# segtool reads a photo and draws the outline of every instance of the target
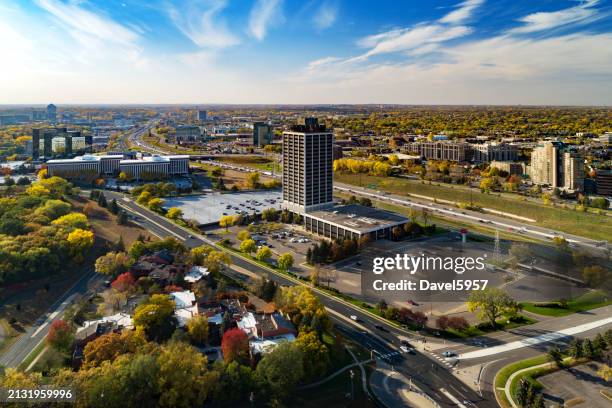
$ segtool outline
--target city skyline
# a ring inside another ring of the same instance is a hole
[[[612,105],[612,34],[610,26],[612,11],[609,1],[542,1],[532,4],[476,0],[397,3],[385,1],[376,4],[335,0],[301,2],[272,0],[258,0],[239,4],[226,1],[144,2],[130,1],[116,2],[37,0],[33,1],[10,1],[0,6],[0,35],[6,39],[0,46],[4,60],[0,104],[41,104],[51,101],[57,104],[260,104],[335,104],[339,103],[440,104]]]

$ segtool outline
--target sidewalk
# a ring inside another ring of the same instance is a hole
[[[378,366],[372,374],[370,378],[370,388],[380,403],[387,407],[437,408],[437,405],[421,392],[410,380],[400,373],[391,370],[383,363],[379,361]]]

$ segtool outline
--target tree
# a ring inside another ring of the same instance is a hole
[[[553,239],[553,242],[558,249],[562,251],[564,251],[568,249],[569,247],[569,245],[567,241],[564,237],[559,236],[555,236]]]
[[[470,312],[478,311],[478,315],[481,320],[488,320],[492,327],[495,328],[497,319],[506,313],[516,313],[517,303],[504,291],[498,288],[489,288],[479,291],[473,291],[470,295],[468,299],[467,305]]]
[[[98,204],[99,206],[104,208],[108,206],[107,201],[105,195],[102,193],[100,193],[98,197]]]
[[[81,213],[69,213],[58,218],[53,221],[52,224],[70,230],[78,228],[83,229],[89,229],[90,225],[86,215]]]
[[[172,208],[169,208],[166,215],[168,219],[176,220],[182,218],[183,214],[182,210],[180,208],[174,207],[170,207]]]
[[[256,246],[257,246],[254,240],[250,239],[245,239],[247,240],[242,241],[239,248],[243,252],[249,254],[256,250]]]
[[[290,269],[293,265],[294,261],[293,256],[289,253],[285,253],[278,258],[278,268],[281,270],[286,271]]]
[[[593,347],[595,348],[596,352],[599,352],[604,351],[608,349],[608,347],[607,343],[601,333],[598,333],[594,339],[593,342]]]
[[[125,330],[120,333],[113,332],[105,334],[87,343],[83,351],[84,360],[83,361],[83,367],[86,368],[99,366],[105,361],[114,361],[118,356],[129,353],[135,353],[146,344],[146,340],[142,331]]]
[[[610,278],[610,272],[599,265],[593,265],[584,267],[582,272],[582,276],[585,282],[591,287],[595,288],[607,283]]]
[[[563,358],[560,350],[558,347],[554,347],[550,349],[549,349],[547,354],[550,361],[554,362],[558,368],[562,366]]]
[[[265,380],[274,395],[282,399],[291,394],[297,384],[301,381],[304,376],[303,359],[303,354],[298,347],[291,343],[285,342],[280,344],[264,356],[257,366],[256,371],[259,376]]]
[[[459,330],[464,330],[468,329],[470,325],[469,324],[467,320],[463,317],[459,316],[455,316],[450,318],[449,317],[448,326],[450,329]]]
[[[327,371],[330,361],[328,348],[322,343],[317,335],[315,331],[301,331],[294,344],[303,353],[303,362],[305,377],[310,380],[314,380],[322,377]]]
[[[117,216],[117,220],[116,220],[118,225],[126,225],[128,221],[128,216],[126,211],[122,210],[120,210]]]
[[[241,230],[237,235],[237,239],[240,241],[244,241],[251,238],[250,234],[248,230]]]
[[[597,373],[604,381],[608,381],[612,380],[612,367],[611,367],[607,365],[603,365],[597,372]]]
[[[248,174],[246,180],[246,187],[250,189],[255,189],[259,187],[260,185],[260,176],[259,172],[255,172]]]
[[[448,327],[448,323],[449,319],[448,316],[441,316],[436,319],[436,327],[437,327],[442,330],[446,330]]]
[[[583,356],[583,349],[582,342],[579,338],[575,338],[570,341],[568,348],[568,352],[571,357],[575,358],[579,358]]]
[[[594,356],[595,352],[592,342],[589,338],[586,338],[582,343],[582,354],[584,357],[591,358]]]
[[[108,252],[107,254],[100,257],[96,260],[95,267],[95,271],[98,273],[111,276],[115,276],[124,271],[131,266],[132,262],[131,260],[125,252]]]
[[[189,255],[189,260],[193,265],[197,265],[201,266],[204,265],[205,260],[208,255],[212,250],[212,248],[207,246],[200,246],[191,249]]]
[[[119,178],[118,176],[119,182],[126,182],[128,179],[128,177],[126,173],[122,171],[122,172],[119,173]]]
[[[229,228],[230,227],[234,225],[234,216],[222,216],[220,219],[219,224],[221,227],[226,229],[227,232]]]
[[[523,262],[528,259],[531,255],[531,251],[527,245],[522,243],[514,242],[511,246],[509,250],[510,261],[514,270],[518,265],[518,264]]]
[[[119,275],[111,284],[112,288],[120,292],[130,292],[135,288],[136,282],[134,278],[130,272],[126,272]]]
[[[45,339],[46,343],[50,346],[59,351],[66,352],[70,352],[74,341],[74,337],[70,325],[66,321],[62,320],[56,320],[51,323],[48,334]]]
[[[206,258],[204,262],[204,266],[206,266],[211,273],[218,273],[226,266],[231,264],[231,260],[230,256],[226,253],[221,251],[211,250]]]
[[[153,198],[152,194],[148,191],[142,191],[136,200],[136,202],[143,205],[147,205],[149,201]]]
[[[152,198],[148,203],[147,205],[149,209],[155,212],[161,212],[164,202],[165,201],[160,198]]]
[[[157,383],[160,391],[157,406],[170,408],[179,407],[191,407],[200,406],[212,392],[218,380],[218,373],[207,371],[207,360],[205,356],[187,343],[181,342],[170,342],[161,348],[161,352],[157,358],[157,363],[159,367],[159,373],[157,379]]]
[[[120,209],[116,200],[116,199],[113,198],[108,208],[111,213],[116,214],[118,213]]]
[[[258,249],[256,253],[255,258],[260,261],[265,262],[271,258],[272,256],[272,252],[270,248],[266,246],[262,246],[262,247]]]
[[[82,260],[82,254],[87,252],[93,245],[94,241],[94,235],[91,231],[78,228],[68,234],[66,239],[69,245],[72,255],[78,260]]]
[[[133,323],[138,328],[142,328],[149,339],[158,340],[163,340],[169,338],[177,324],[174,317],[173,318],[175,303],[168,295],[154,294],[147,300],[140,305],[135,309]]]
[[[187,331],[192,342],[196,345],[204,345],[207,343],[209,330],[207,317],[199,315],[191,318],[187,323]]]
[[[310,276],[310,280],[313,286],[318,286],[320,281],[320,267],[319,265],[315,265],[312,269]]]
[[[249,342],[247,334],[241,329],[237,328],[233,328],[226,331],[223,335],[221,346],[225,362],[228,363],[234,361],[243,364],[248,363],[249,349]]]

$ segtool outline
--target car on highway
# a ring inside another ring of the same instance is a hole
[[[351,314],[350,319],[354,321],[358,321],[359,320],[357,316],[356,315],[352,315]]]
[[[406,345],[402,345],[401,347],[400,345],[400,350],[405,353],[412,354],[416,354],[414,348],[405,346]]]
[[[457,355],[457,353],[452,351],[444,351],[442,354],[443,357],[449,358],[456,357]]]
[[[374,327],[379,330],[382,331],[387,331],[383,326],[379,325],[375,325]]]

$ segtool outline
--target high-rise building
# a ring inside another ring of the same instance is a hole
[[[608,170],[598,169],[596,172],[596,190],[598,195],[612,197],[612,170]]]
[[[584,159],[582,153],[579,151],[571,149],[560,142],[546,142],[535,147],[532,153],[531,160],[531,164],[529,173],[533,183],[543,185],[548,185],[554,188],[575,191],[582,191],[584,187]]]
[[[75,139],[81,139],[81,131],[70,131],[65,127],[51,127],[49,128],[38,128],[32,129],[32,157],[34,161],[40,159],[41,141],[42,139],[42,156],[47,159],[51,158],[54,152],[62,148],[65,155],[69,156],[77,150],[83,150],[78,148],[75,143]],[[85,135],[85,141],[86,145],[85,152],[90,151],[92,139],[91,135]],[[89,144],[87,142],[89,137]]]
[[[207,121],[207,111],[205,110],[198,110],[198,121],[203,122]]]
[[[55,105],[53,104],[49,104],[47,107],[47,120],[53,123],[57,122],[56,121],[57,115],[57,109]]]
[[[317,118],[305,118],[301,123],[291,127],[289,131],[283,132],[283,171],[282,175],[283,193],[283,208],[296,213],[303,214],[310,211],[331,207],[333,203],[333,145],[334,139],[333,132],[326,129],[325,125],[319,124]]]
[[[267,145],[272,144],[273,137],[273,133],[272,126],[263,122],[255,122],[253,125],[253,145],[261,147]]]

